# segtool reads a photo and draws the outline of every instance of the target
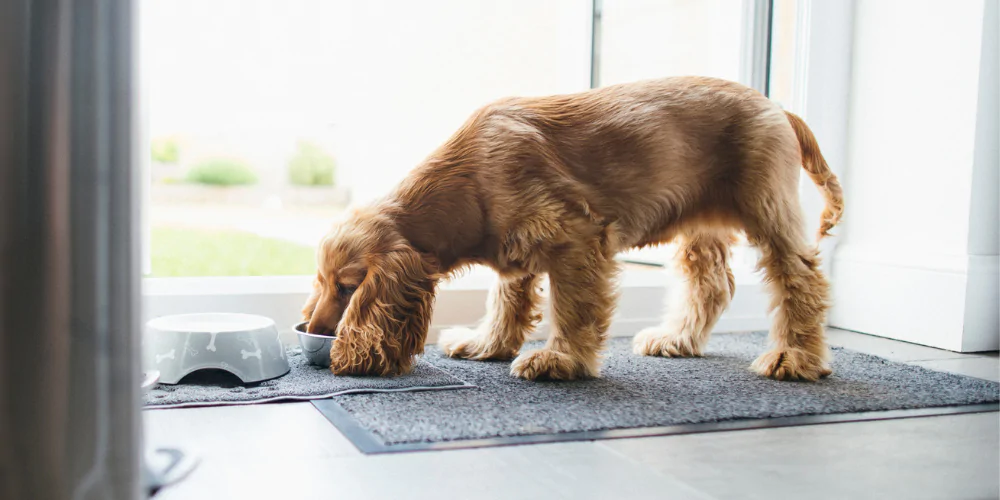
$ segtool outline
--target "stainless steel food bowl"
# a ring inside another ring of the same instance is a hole
[[[282,376],[290,371],[286,353],[273,320],[264,316],[230,313],[200,313],[166,316],[150,320],[147,324],[146,338],[143,343],[144,357],[144,370],[149,371],[156,370],[160,372],[159,384],[176,384],[186,375],[202,369],[218,369],[230,372],[246,383],[258,382]]]
[[[307,333],[308,322],[302,322],[294,326],[294,330],[298,335],[303,354],[311,364],[327,368],[331,365],[330,354],[332,344],[336,337]]]

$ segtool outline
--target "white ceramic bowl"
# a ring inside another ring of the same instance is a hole
[[[159,383],[176,384],[185,376],[195,371],[205,369],[218,369],[230,372],[246,383],[258,382],[282,376],[290,370],[285,350],[273,320],[262,316],[232,313],[196,313],[161,317],[149,321],[143,346],[145,371],[160,371]]]

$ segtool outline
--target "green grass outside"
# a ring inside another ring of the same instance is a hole
[[[183,228],[159,227],[152,229],[152,277],[227,276],[308,275],[316,274],[315,250],[310,247],[276,239],[261,237],[247,232],[220,230],[203,230]]]

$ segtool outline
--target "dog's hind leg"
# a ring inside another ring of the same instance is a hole
[[[614,255],[605,248],[599,238],[592,241],[564,245],[555,252],[550,265],[549,274],[551,286],[552,330],[546,346],[542,349],[521,354],[511,365],[511,375],[531,380],[538,379],[569,380],[599,376],[599,353],[603,346],[614,310],[617,296],[614,283],[618,268]]]
[[[635,354],[672,357],[700,356],[713,328],[723,311],[727,308],[735,293],[735,278],[729,265],[730,250],[733,238],[731,231],[717,230],[681,235],[674,262],[674,266],[682,278],[676,287],[672,287],[668,296],[664,320],[660,325],[642,330],[633,338],[633,350]]]
[[[538,275],[527,275],[501,277],[497,284],[491,291],[487,301],[487,315],[476,329],[460,328],[447,329],[442,332],[438,344],[448,356],[472,359],[511,359],[515,357],[526,338],[531,334],[540,318],[538,311]]]
[[[821,271],[816,249],[807,245],[797,205],[775,202],[766,204],[769,209],[760,211],[769,215],[747,223],[748,240],[762,252],[758,266],[764,269],[766,281],[771,293],[771,307],[774,312],[773,324],[770,332],[773,348],[755,360],[751,368],[760,375],[780,380],[805,380],[814,381],[831,373],[828,363],[830,353],[824,338],[823,323],[828,306],[829,284]]]

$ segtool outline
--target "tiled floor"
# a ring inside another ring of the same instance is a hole
[[[993,413],[618,440],[369,456],[362,455],[307,402],[256,406],[146,411],[144,417],[149,445],[178,446],[197,454],[202,462],[190,477],[158,494],[157,499],[430,498],[531,498],[616,499],[622,498],[769,499],[973,499],[1000,498],[1000,417]],[[1000,358],[995,354],[965,355],[842,331],[830,331],[830,343],[908,363],[993,380],[1000,380]]]

